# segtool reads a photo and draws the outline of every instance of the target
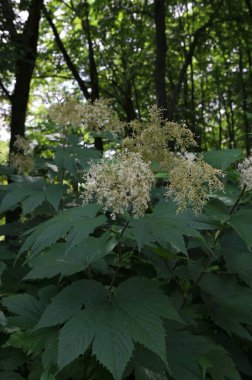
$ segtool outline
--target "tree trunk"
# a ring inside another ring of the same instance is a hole
[[[251,155],[250,154],[251,148],[251,130],[249,121],[247,115],[248,111],[247,98],[247,94],[244,77],[243,70],[243,59],[242,48],[240,45],[239,50],[239,62],[240,82],[242,98],[242,109],[243,113],[244,131],[244,136],[246,151],[247,156]]]
[[[37,47],[39,32],[39,25],[43,0],[33,0],[30,6],[29,15],[24,28],[22,39],[22,46],[20,46],[21,52],[19,52],[19,57],[16,62],[15,85],[11,103],[11,120],[10,127],[11,131],[10,148],[10,153],[14,152],[14,143],[16,139],[16,135],[25,136],[25,122],[31,81],[37,55]]]
[[[167,110],[167,101],[165,80],[166,62],[166,55],[167,49],[165,29],[165,0],[154,0],[154,13],[156,36],[156,50],[155,73],[155,82],[156,98],[157,106],[166,110]]]

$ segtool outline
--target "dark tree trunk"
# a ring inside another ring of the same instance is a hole
[[[32,0],[28,12],[29,14],[24,26],[23,32],[21,36],[17,33],[15,26],[15,15],[9,0],[3,0],[2,3],[3,14],[5,18],[6,27],[10,34],[11,42],[15,48],[16,59],[15,66],[15,84],[13,94],[8,96],[11,103],[11,117],[10,128],[11,132],[10,145],[10,153],[14,152],[15,150],[14,144],[16,139],[16,135],[25,136],[25,122],[31,81],[37,55],[37,47],[39,31],[39,25],[43,0]]]
[[[166,56],[167,48],[165,28],[165,0],[154,0],[154,13],[156,36],[156,52],[155,73],[154,78],[155,76],[155,82],[156,98],[157,106],[166,110],[167,110],[167,100],[165,80],[166,68]]]
[[[135,119],[136,117],[136,115],[132,98],[132,84],[130,80],[128,80],[127,85],[127,87],[124,94],[125,96],[125,106],[124,106],[126,114],[126,120],[128,123]]]
[[[249,14],[251,17],[252,19],[252,5],[250,0],[245,0],[245,3],[247,7]]]
[[[85,17],[81,20],[82,28],[87,38],[88,46],[89,68],[90,79],[91,89],[91,101],[93,102],[99,98],[100,96],[99,80],[96,62],[95,59],[93,42],[92,38],[91,29],[89,18],[89,5],[87,1],[88,0],[84,0],[83,7],[84,5],[84,13]],[[95,140],[95,148],[101,152],[103,152],[103,142],[101,137],[96,137]]]
[[[94,101],[99,98],[100,94],[99,85],[99,81],[97,67],[94,54],[94,49],[91,32],[91,28],[89,18],[89,5],[87,1],[86,0],[84,1],[85,19],[82,19],[82,28],[86,35],[88,44],[89,67],[89,68],[91,87],[91,100]]]
[[[248,109],[247,98],[248,100],[247,93],[243,71],[243,59],[242,48],[240,45],[239,52],[239,62],[240,82],[242,98],[242,109],[243,113],[244,131],[245,143],[247,157],[248,156],[250,155],[251,147],[251,129],[247,114],[248,113]]]
[[[10,153],[14,151],[14,143],[16,139],[16,135],[25,136],[25,122],[31,81],[37,55],[37,47],[39,32],[39,25],[43,0],[33,0],[30,6],[28,19],[25,24],[20,46],[19,57],[16,62],[15,84],[14,91],[12,95],[11,106],[11,120],[10,127],[11,131],[10,148]]]
[[[6,21],[6,25],[10,34],[11,42],[15,48],[15,54],[16,58],[15,65],[15,84],[13,93],[8,96],[11,104],[10,139],[10,147],[9,154],[15,153],[16,149],[14,144],[16,140],[16,135],[25,136],[25,123],[32,76],[35,65],[37,54],[37,47],[39,32],[39,25],[43,3],[43,0],[32,0],[28,12],[28,18],[25,23],[22,35],[18,34],[15,28],[15,16],[12,7],[8,0],[3,0],[2,6],[4,11],[4,16]],[[20,208],[16,208],[15,210],[6,212],[6,223],[12,223],[19,219],[20,215]],[[9,240],[8,235],[5,239]]]
[[[218,149],[222,149],[223,130],[222,121],[221,106],[221,102],[220,91],[218,88],[218,100],[219,104],[218,111],[218,115],[219,131],[219,140]]]
[[[205,96],[204,85],[204,81],[202,77],[201,78],[200,82],[201,96],[201,122],[203,129],[204,148],[207,152],[207,143],[206,128],[206,124],[204,115],[205,107]],[[203,143],[202,144],[203,146]]]

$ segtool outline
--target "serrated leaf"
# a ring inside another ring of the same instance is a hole
[[[227,266],[227,270],[230,272],[235,273],[251,287],[252,287],[252,254],[247,248],[244,242],[234,231],[229,231],[231,232],[225,234],[221,240],[221,251],[224,257]]]
[[[47,200],[57,211],[58,209],[58,205],[65,189],[65,185],[57,184],[51,184],[47,185],[43,178],[27,177],[14,183],[8,185],[7,189],[7,193],[3,199],[0,208],[0,213],[4,212],[12,207],[16,206],[20,203],[22,204],[23,212],[24,214],[28,214],[37,207],[43,204],[43,202]]]
[[[241,380],[241,378],[233,362],[224,349],[220,347],[216,348],[218,349],[212,350],[205,356],[207,356],[207,360],[210,361],[212,365],[208,366],[208,370],[213,380],[224,380],[228,379],[237,380]]]
[[[167,326],[167,357],[170,365],[172,378],[179,380],[202,380],[202,363],[204,368],[203,372],[207,371],[211,373],[213,380],[223,380],[229,379],[240,380],[239,375],[232,361],[225,350],[220,346],[210,341],[203,336],[199,336],[193,335],[186,331],[177,331],[171,326]],[[222,367],[220,370],[220,364],[222,361]],[[216,377],[219,371],[220,377]],[[222,377],[224,373],[226,377]]]
[[[45,198],[54,208],[57,212],[58,211],[60,202],[64,192],[66,186],[59,184],[49,184],[46,189]]]
[[[80,280],[63,289],[57,296],[53,298],[51,304],[47,308],[36,326],[37,330],[38,328],[51,326],[63,323],[69,319],[77,313],[81,308],[84,305],[94,304],[104,299],[107,295],[106,289],[99,283],[95,281],[89,280]]]
[[[192,236],[203,239],[199,232],[192,226],[192,222],[182,214],[177,214],[176,205],[172,201],[161,202],[156,205],[152,214],[147,214],[143,217],[138,219],[132,219],[129,225],[133,228],[132,233],[137,242],[139,250],[141,250],[144,244],[147,244],[151,242],[156,242],[163,246],[167,243],[169,243],[179,252],[187,253],[183,235]]]
[[[84,353],[90,344],[93,338],[94,333],[91,327],[92,319],[90,318],[90,314],[86,310],[82,310],[75,316],[67,322],[61,330],[59,337],[59,348],[58,363],[60,370],[80,355]]]
[[[96,333],[92,346],[93,353],[97,358],[113,375],[116,380],[121,380],[123,372],[133,352],[134,348],[133,341],[127,330],[124,327],[125,320],[123,320],[123,315],[114,303],[111,304],[107,303],[103,303],[96,310],[95,324],[93,327]]]
[[[153,281],[145,279],[131,278],[120,284],[116,292],[116,296],[119,307],[125,312],[125,316],[127,327],[134,341],[143,345],[154,352],[167,364],[165,342],[165,331],[161,317],[178,321],[183,323],[183,322],[175,309],[171,305],[168,298],[161,292]]]
[[[202,371],[197,361],[198,357],[206,355],[211,348],[211,346],[203,337],[199,336],[195,336],[186,332],[177,332],[171,329],[167,330],[167,359],[170,365],[171,374],[174,379],[179,380],[202,380]]]
[[[233,215],[232,216],[230,220],[230,224],[238,234],[244,241],[249,249],[251,249],[252,247],[252,227],[251,223],[252,217],[252,209],[241,209],[238,211]]]
[[[43,310],[43,304],[38,300],[34,297],[28,294],[18,294],[7,297],[5,297],[2,302],[5,307],[12,313],[18,315],[18,317],[9,317],[8,319],[11,323],[20,328],[32,328],[37,322]]]
[[[121,283],[114,292],[114,296],[109,295],[107,290],[99,284],[99,298],[92,294],[86,295],[86,300],[69,304],[68,299],[62,291],[60,297],[62,305],[64,299],[66,303],[63,310],[56,297],[46,311],[40,322],[38,327],[46,326],[48,321],[52,323],[62,323],[72,317],[61,330],[59,338],[59,363],[60,367],[69,363],[85,351],[92,341],[92,351],[97,358],[113,375],[115,379],[120,379],[134,349],[134,342],[140,342],[158,355],[167,366],[165,344],[165,330],[163,325],[162,318],[174,319],[182,323],[181,319],[166,297],[154,282],[150,280],[133,278]],[[85,309],[80,311],[84,303]]]
[[[20,254],[30,249],[34,255],[39,253],[44,249],[51,246],[61,238],[67,238],[68,246],[68,250],[72,249],[76,245],[87,238],[90,233],[97,227],[104,223],[106,219],[104,216],[96,216],[97,212],[99,211],[100,207],[94,204],[89,204],[82,207],[75,207],[65,211],[53,218],[41,224],[36,228],[30,229],[31,235],[26,240],[20,250]]]
[[[66,252],[66,243],[58,243],[46,252],[42,252],[40,255],[33,257],[32,255],[28,265],[32,266],[32,270],[26,275],[25,279],[35,279],[50,278],[56,275],[67,276],[83,271],[90,265],[95,263],[100,260],[110,252],[117,243],[116,240],[110,239],[108,235],[105,234],[99,238],[89,237],[73,249],[70,253]]]
[[[234,277],[228,276],[222,276],[206,273],[199,284],[200,288],[211,295],[211,304],[207,298],[209,314],[216,324],[229,334],[234,334],[252,342],[252,336],[245,326],[248,325],[252,326],[252,290],[249,288],[238,284]]]

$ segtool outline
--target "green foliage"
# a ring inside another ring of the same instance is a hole
[[[101,206],[94,201],[84,205],[81,184],[90,159],[96,160],[99,156],[93,148],[82,145],[81,135],[75,139],[67,134],[64,147],[53,140],[37,158],[33,176],[22,176],[3,170],[3,177],[10,175],[11,183],[1,187],[1,216],[18,208],[21,214],[18,220],[2,226],[0,232],[7,238],[0,243],[0,271],[3,297],[0,318],[0,379],[53,380],[101,380],[128,380],[133,377],[138,380],[246,380],[252,376],[252,280],[251,199],[248,191],[242,196],[234,164],[242,156],[238,150],[206,155],[206,159],[214,165],[226,169],[225,193],[214,193],[200,215],[188,209],[178,214],[176,200],[164,200],[163,183],[169,179],[169,174],[157,173],[156,180],[158,185],[152,192],[149,207],[143,217],[133,218],[130,208],[114,220],[109,210],[103,213]]]

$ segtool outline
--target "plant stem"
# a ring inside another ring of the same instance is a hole
[[[187,295],[184,299],[183,303],[182,304],[182,310],[185,306],[186,307],[189,297],[194,291],[196,287],[201,280],[205,274],[208,268],[212,258],[213,256],[214,258],[215,254],[213,250],[215,247],[217,242],[221,236],[223,229],[224,225],[222,225],[215,235],[215,237],[213,243],[213,249],[210,249],[210,252],[207,258],[207,260],[204,266],[204,268],[201,272],[197,278],[193,283],[189,293]],[[236,201],[232,207],[229,212],[229,215],[232,215],[236,208],[239,204],[244,194],[246,188],[245,184],[240,194]]]
[[[243,187],[241,192],[238,198],[233,206],[229,212],[230,215],[232,215],[239,203],[240,203],[241,199],[243,196],[246,189],[246,185],[243,186],[245,187]]]
[[[121,256],[121,244],[120,240],[122,237],[125,231],[129,224],[129,221],[127,221],[121,231],[118,238],[118,264],[115,271],[114,272],[111,283],[109,289],[109,291],[110,293],[114,285],[116,278],[118,275],[120,270]]]

